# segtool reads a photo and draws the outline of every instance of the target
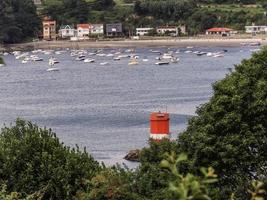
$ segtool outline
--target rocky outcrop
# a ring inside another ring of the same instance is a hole
[[[134,150],[130,150],[129,153],[123,158],[129,161],[132,161],[139,162],[140,152],[142,152],[138,149]]]

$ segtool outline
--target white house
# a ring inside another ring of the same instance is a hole
[[[90,30],[90,34],[101,35],[105,34],[104,33],[104,25],[102,24],[92,24]]]
[[[77,36],[80,37],[88,37],[90,33],[90,31],[91,25],[89,24],[77,24]]]
[[[136,28],[136,34],[137,36],[141,36],[148,35],[149,31],[153,29],[154,28]]]
[[[267,26],[257,26],[254,25],[250,26],[245,26],[245,32],[248,33],[252,33],[250,34],[255,33],[253,34],[258,33],[267,33]]]
[[[169,34],[174,34],[176,37],[178,34],[178,27],[174,26],[160,26],[159,28],[158,26],[156,30],[158,34],[163,35],[168,33]]]
[[[67,38],[75,36],[76,30],[72,27],[74,26],[68,25],[62,25],[59,30],[59,37],[63,38]]]

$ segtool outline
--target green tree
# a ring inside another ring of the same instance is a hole
[[[191,119],[188,126],[187,130],[180,135],[178,139],[178,152],[187,152],[189,159],[188,166],[193,171],[197,170],[200,166],[208,167],[209,166],[213,167],[220,178],[217,184],[218,192],[220,192],[220,199],[228,197],[230,193],[236,191],[236,196],[240,195],[244,199],[247,193],[246,189],[253,179],[261,179],[266,177],[267,161],[267,67],[267,48],[259,53],[253,55],[251,59],[245,60],[239,65],[235,66],[235,71],[222,80],[213,85],[214,94],[210,101],[199,108],[197,111],[198,116]]]
[[[0,180],[4,181],[7,187],[6,190],[9,193],[15,191],[20,193],[24,196],[38,192],[42,194],[43,198],[48,199],[70,199],[76,195],[77,191],[82,191],[87,189],[87,180],[90,180],[100,168],[98,164],[85,150],[81,151],[78,147],[72,149],[63,145],[51,130],[42,129],[32,123],[21,120],[17,120],[15,125],[11,127],[7,127],[3,128],[0,137]]]
[[[38,29],[40,28],[40,22],[39,18],[36,13],[36,8],[32,0],[2,0],[0,6],[0,30],[1,28],[0,35],[0,43],[13,43],[20,42],[28,38],[31,38],[37,36]]]

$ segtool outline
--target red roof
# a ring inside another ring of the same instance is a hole
[[[77,28],[89,29],[90,28],[90,24],[77,24]]]
[[[228,32],[233,31],[233,29],[227,28],[211,28],[205,31],[212,32]]]

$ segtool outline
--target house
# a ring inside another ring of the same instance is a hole
[[[156,28],[157,33],[160,35],[167,35],[165,34],[170,35],[178,36],[178,27],[174,26],[160,26]]]
[[[95,35],[103,35],[104,33],[104,28],[103,24],[93,24],[91,25],[90,34]]]
[[[77,36],[80,37],[89,37],[91,26],[90,24],[77,24]]]
[[[50,20],[47,18],[45,18],[42,23],[43,25],[43,39],[46,40],[51,40],[56,39],[56,21]]]
[[[237,32],[232,29],[228,28],[224,28],[220,27],[219,28],[215,27],[217,28],[211,28],[206,30],[206,35],[214,35],[227,36],[231,36],[229,35],[234,34]]]
[[[251,26],[245,26],[245,32],[248,33],[252,34],[261,33],[267,33],[267,26],[257,26],[253,25]]]
[[[40,6],[42,4],[41,0],[33,0],[33,2],[36,6]]]
[[[63,38],[67,38],[74,37],[76,35],[76,31],[73,26],[69,25],[62,25],[59,30],[59,37]]]
[[[136,35],[138,36],[142,36],[147,35],[150,33],[148,32],[154,29],[152,28],[136,28]]]
[[[106,36],[121,36],[123,35],[122,28],[122,24],[120,23],[114,23],[110,24],[106,24]]]

